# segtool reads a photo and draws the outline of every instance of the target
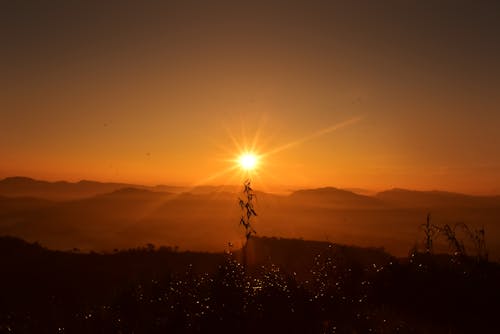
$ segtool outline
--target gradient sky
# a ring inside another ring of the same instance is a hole
[[[450,190],[474,193],[500,193],[500,2],[496,1],[213,1],[36,1],[1,1],[0,10],[0,178],[17,174],[46,179],[122,181],[152,184],[184,184],[237,182],[237,178],[227,175],[207,181],[208,177],[230,166],[229,159],[238,152],[232,138],[240,143],[249,142],[259,133],[257,149],[263,153],[358,116],[360,120],[267,157],[261,168],[260,179],[263,184],[297,187],[333,186],[378,189],[397,187]]]

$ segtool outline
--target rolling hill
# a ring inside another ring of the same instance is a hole
[[[202,251],[222,251],[231,241],[238,249],[244,240],[241,228],[238,224],[241,211],[238,205],[238,194],[235,188],[210,186],[199,188],[193,188],[191,192],[180,192],[178,187],[173,192],[157,191],[168,188],[134,186],[110,183],[102,184],[96,182],[58,183],[12,178],[0,182],[3,186],[0,198],[0,235],[12,235],[56,249],[106,250],[135,247],[149,243],[159,245],[178,246],[182,249]],[[259,236],[268,236],[328,241],[372,247],[383,247],[393,254],[404,256],[415,243],[422,239],[421,226],[428,212],[432,213],[433,223],[442,224],[466,223],[473,227],[485,227],[489,247],[494,258],[500,256],[500,208],[497,197],[482,197],[440,192],[420,192],[405,190],[392,190],[372,196],[361,195],[345,190],[330,187],[295,191],[289,195],[278,195],[258,192],[255,204],[258,215],[253,224]],[[25,197],[29,194],[41,197]]]

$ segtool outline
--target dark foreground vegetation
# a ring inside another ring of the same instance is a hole
[[[239,252],[222,254],[182,252],[169,248],[156,248],[152,246],[106,254],[51,251],[15,238],[3,237],[0,242],[0,333],[283,333],[495,333],[500,309],[500,265],[481,259],[464,256],[438,255],[414,252],[407,259],[395,259],[380,249],[367,249],[326,243],[287,239],[253,238],[248,248],[248,269],[244,269],[238,262]]]

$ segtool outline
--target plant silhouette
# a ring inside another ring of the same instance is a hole
[[[239,198],[239,205],[242,211],[239,224],[244,227],[245,233],[245,243],[242,250],[242,254],[243,258],[242,260],[244,268],[248,267],[247,266],[247,254],[248,242],[251,237],[256,234],[256,232],[252,225],[252,218],[257,216],[254,206],[253,202],[256,197],[255,193],[251,186],[251,182],[249,178],[244,181],[243,188],[242,197]]]
[[[486,245],[485,232],[484,226],[479,229],[472,229],[466,224],[461,222],[454,225],[445,224],[442,226],[436,225],[431,223],[431,215],[428,213],[426,223],[421,225],[425,235],[425,253],[429,254],[433,254],[433,246],[434,238],[441,236],[444,236],[450,247],[454,255],[461,257],[467,256],[465,241],[459,238],[457,233],[460,229],[470,241],[475,252],[475,256],[478,261],[488,261],[488,250]]]
[[[432,225],[430,221],[431,221],[431,215],[429,212],[427,215],[426,223],[422,225],[425,235],[425,252],[428,253],[432,253],[433,251],[433,239],[436,233],[437,233],[437,229],[436,226]]]

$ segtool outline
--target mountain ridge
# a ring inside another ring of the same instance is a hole
[[[26,197],[53,200],[73,200],[111,193],[125,189],[136,189],[162,193],[188,193],[202,195],[220,193],[239,193],[240,187],[236,185],[203,185],[191,187],[160,185],[149,186],[137,184],[110,182],[103,182],[84,179],[76,182],[70,182],[62,180],[56,181],[47,181],[24,176],[11,176],[0,180],[0,197]],[[438,204],[448,206],[461,205],[463,201],[471,201],[475,204],[500,206],[500,195],[476,195],[440,190],[416,190],[401,188],[394,188],[370,194],[360,194],[353,189],[339,188],[331,186],[308,188],[295,190],[287,195],[280,195],[276,194],[277,197],[286,196],[292,199],[299,200],[304,197],[315,198],[321,204],[326,202],[347,201],[352,205],[357,204],[373,207],[378,207],[384,204],[403,206],[413,205],[422,206],[428,206],[433,201]],[[259,192],[268,195],[276,195],[271,193]]]

